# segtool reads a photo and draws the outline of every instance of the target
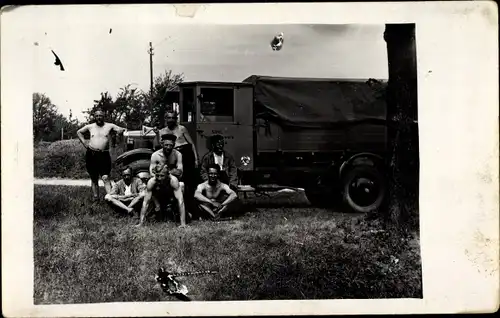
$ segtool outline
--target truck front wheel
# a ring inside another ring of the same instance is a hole
[[[343,189],[343,200],[352,211],[362,213],[367,213],[375,211],[380,208],[385,198],[387,188],[385,179],[379,170],[371,166],[363,165],[361,166],[355,166],[349,171],[346,174],[342,181]]]
[[[131,168],[133,175],[136,175],[141,172],[149,172],[150,161],[149,160],[141,159],[142,160],[137,160],[132,162],[128,164],[128,167]]]

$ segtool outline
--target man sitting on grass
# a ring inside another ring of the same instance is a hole
[[[176,219],[178,210],[180,217],[181,228],[186,225],[186,215],[182,190],[176,177],[170,174],[167,165],[156,165],[154,169],[154,176],[148,182],[144,194],[144,199],[140,215],[140,220],[137,226],[141,226],[144,222],[150,207],[150,203],[156,201],[159,205],[159,213],[162,210],[166,210],[165,212]]]
[[[217,164],[210,164],[207,168],[207,176],[208,180],[199,185],[196,190],[194,197],[198,204],[200,212],[204,212],[209,214],[213,220],[218,220],[222,215],[228,216],[238,211],[240,207],[240,201],[235,191],[230,188],[227,184],[221,182],[220,179],[221,167]]]
[[[141,179],[132,176],[132,171],[128,166],[122,170],[122,179],[115,183],[110,193],[105,195],[105,200],[111,204],[125,211],[129,214],[133,214],[134,208],[137,204],[144,196],[143,189],[144,191],[145,186]]]

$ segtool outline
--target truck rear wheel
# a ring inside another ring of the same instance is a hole
[[[363,165],[354,167],[349,171],[348,171],[342,181],[343,187],[343,201],[349,208],[355,212],[364,213],[372,212],[380,208],[385,198],[387,188],[385,180],[383,176],[379,170],[371,166]]]

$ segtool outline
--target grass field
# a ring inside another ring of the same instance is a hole
[[[388,231],[374,233],[370,231],[381,229],[381,224],[365,221],[362,217],[309,207],[304,196],[277,193],[271,198],[248,199],[248,213],[232,221],[218,223],[197,221],[182,229],[170,223],[149,223],[143,228],[134,228],[136,220],[119,215],[104,205],[92,209],[90,205],[90,189],[85,187],[35,186],[34,215],[35,304],[89,303],[102,302],[175,300],[163,293],[153,278],[160,265],[171,271],[216,270],[218,275],[192,276],[179,278],[189,289],[188,296],[193,300],[326,299],[335,298],[422,298],[421,268],[418,238],[399,236]]]

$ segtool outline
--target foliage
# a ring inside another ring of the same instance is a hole
[[[61,140],[63,131],[64,138],[72,138],[76,137],[76,132],[78,128],[79,124],[78,120],[72,118],[72,112],[70,111],[69,119],[65,118],[62,114],[58,113],[57,106],[52,103],[49,97],[41,93],[33,93],[33,133],[35,142],[44,141],[52,141]]]
[[[172,74],[172,71],[166,71],[165,73],[155,78],[152,92],[145,94],[146,103],[151,110],[152,120],[150,123],[151,126],[157,126],[162,127],[165,125],[164,121],[166,109],[167,110],[172,107],[172,101],[168,98],[167,93],[178,89],[178,84],[183,82],[183,74]]]
[[[178,279],[187,286],[192,300],[241,300],[367,298],[422,298],[422,278],[418,236],[403,236],[383,230],[380,224],[368,222],[354,215],[334,213],[328,210],[303,207],[306,200],[303,196],[292,196],[276,193],[270,198],[251,198],[254,202],[253,209],[232,221],[217,223],[195,221],[183,230],[170,223],[148,222],[145,228],[137,228],[133,226],[137,220],[117,214],[104,204],[91,207],[90,187],[35,186],[34,201],[34,298],[36,304],[142,301],[176,301],[163,293],[153,278],[160,265],[173,272],[205,270],[219,271],[218,275],[189,276]],[[268,208],[269,203],[280,208]]]
[[[153,90],[144,92],[135,88],[131,88],[131,84],[124,86],[117,95],[115,99],[107,92],[101,93],[100,100],[94,100],[93,107],[85,111],[87,123],[91,123],[92,115],[97,108],[101,108],[105,112],[106,120],[131,130],[141,129],[143,124],[148,126],[162,124],[166,108],[172,103],[166,93],[177,90],[177,85],[183,81],[183,74],[172,74],[172,71],[167,71],[154,79]]]
[[[47,145],[47,143],[38,143],[34,149],[34,176],[37,178],[57,178],[80,179],[88,179],[89,177],[85,165],[85,149],[78,139],[60,140]],[[121,152],[121,148],[110,148],[112,163]],[[116,179],[119,175],[113,164],[111,174],[111,178]]]

